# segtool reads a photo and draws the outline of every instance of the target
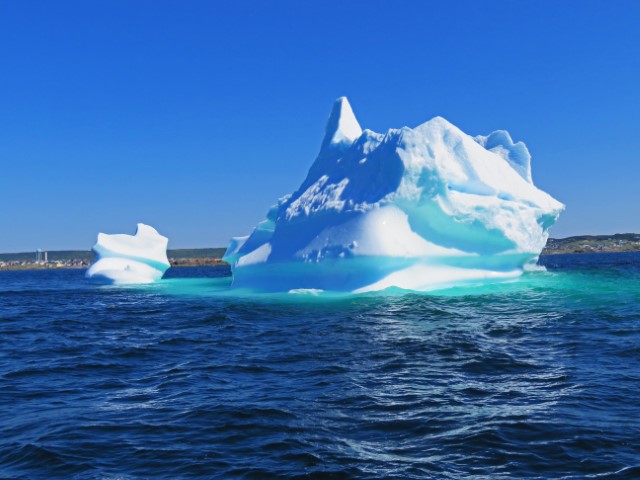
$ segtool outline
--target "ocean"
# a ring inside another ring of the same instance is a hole
[[[171,269],[159,284],[141,287],[96,286],[85,281],[82,270],[0,271],[0,479],[469,479],[531,479],[640,478],[640,253],[563,255],[541,257],[544,267],[510,283],[453,289],[430,294],[392,292],[354,296],[303,294],[263,295],[227,292],[229,269],[224,267]]]

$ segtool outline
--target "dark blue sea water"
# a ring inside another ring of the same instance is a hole
[[[180,479],[184,478],[311,479],[529,479],[640,478],[640,254],[598,254],[543,257],[547,271],[532,272],[513,283],[445,291],[436,295],[401,293],[340,297],[305,295],[232,295],[225,291],[228,270],[221,268],[172,269],[161,283],[146,287],[110,287],[87,284],[80,270],[0,272],[0,479]]]

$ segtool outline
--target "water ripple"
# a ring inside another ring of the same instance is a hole
[[[544,258],[548,271],[527,274],[520,282],[430,295],[412,293],[328,298],[294,295],[272,298],[208,294],[219,283],[216,269],[180,270],[208,278],[178,278],[147,288],[106,288],[87,285],[78,271],[0,272],[0,398],[4,414],[0,416],[0,478],[24,479],[264,478],[269,479],[423,479],[527,479],[638,478],[640,469],[640,259],[601,257]]]

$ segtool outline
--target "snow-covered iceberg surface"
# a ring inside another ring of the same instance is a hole
[[[506,131],[496,131],[487,136],[471,137],[443,118],[436,117],[415,128],[390,129],[385,135],[362,129],[345,97],[335,101],[319,154],[298,190],[282,198],[248,237],[234,237],[224,257],[232,266],[234,287],[247,287],[273,291],[312,289],[362,292],[395,287],[417,290],[429,290],[473,282],[512,278],[520,275],[526,266],[535,263],[548,238],[548,232],[565,206],[534,186],[531,175],[529,151],[522,142],[514,143]]]
[[[96,256],[96,260],[85,273],[85,277],[102,282],[118,284],[128,284],[149,283],[159,280],[170,266],[166,253],[168,243],[168,239],[157,232],[153,227],[139,223],[135,235],[118,234],[110,235],[99,232],[96,244],[92,247]]]

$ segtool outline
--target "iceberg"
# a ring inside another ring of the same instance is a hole
[[[319,153],[300,187],[277,202],[249,236],[233,238],[223,258],[231,264],[234,288],[250,288],[268,291],[324,290],[358,292],[376,291],[392,287],[425,291],[471,283],[507,280],[518,276],[528,267],[534,265],[548,238],[548,232],[565,206],[536,187],[532,182],[529,150],[522,141],[514,143],[508,132],[500,130],[485,136],[471,137],[440,116],[413,128],[390,129],[384,135],[361,128],[347,99],[343,97],[336,100],[329,118]]]
[[[96,256],[96,260],[87,270],[85,276],[90,279],[104,283],[121,284],[134,284],[149,283],[159,280],[170,266],[167,256],[168,239],[157,232],[153,227],[139,223],[135,235],[117,234],[112,235],[99,233],[96,243],[92,249]]]

